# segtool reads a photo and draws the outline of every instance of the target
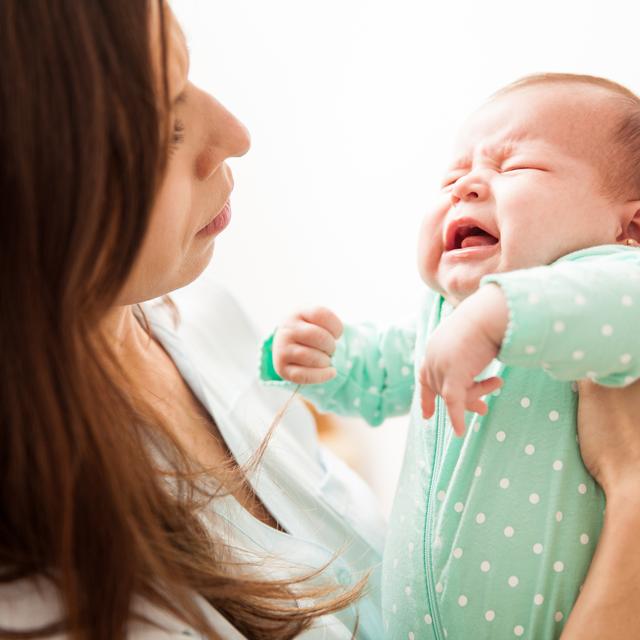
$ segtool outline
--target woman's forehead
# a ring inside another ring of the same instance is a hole
[[[181,28],[172,11],[167,7],[165,12],[166,18],[167,44],[167,69],[169,81],[171,100],[173,102],[179,97],[185,86],[187,81],[189,70],[189,55],[185,35]]]
[[[150,24],[151,34],[150,38],[154,62],[159,73],[162,69],[162,44],[161,37],[162,33],[160,17],[160,6],[162,6],[164,26],[166,37],[166,60],[170,94],[172,102],[182,91],[187,81],[189,66],[189,56],[184,33],[167,3],[150,2]]]

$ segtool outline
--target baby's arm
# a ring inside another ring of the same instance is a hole
[[[542,367],[554,378],[567,381],[589,378],[606,386],[625,386],[640,376],[640,336],[638,320],[640,308],[640,249],[599,247],[570,254],[552,265],[489,276],[482,281],[498,284],[504,293],[510,312],[509,323],[498,358],[506,364],[527,367]]]
[[[475,378],[496,356],[507,365],[543,368],[553,377],[566,381],[590,378],[603,385],[622,386],[640,377],[640,337],[637,319],[640,306],[640,250],[607,246],[575,252],[550,265],[491,275],[483,278],[480,289],[462,302],[450,316],[443,321],[431,336],[420,374],[423,413],[428,417],[434,411],[435,395],[441,395],[446,403],[454,430],[460,436],[464,431],[463,401],[480,388]]]
[[[489,284],[481,288],[458,305],[453,313],[443,320],[430,336],[419,374],[422,412],[425,417],[429,417],[434,413],[436,396],[440,395],[444,399],[455,434],[459,436],[464,434],[465,426],[464,415],[465,409],[484,415],[487,411],[487,406],[481,397],[501,387],[502,382],[498,377],[492,377],[476,382],[476,377],[486,368],[497,355],[507,326],[508,312],[503,293],[497,286]]]
[[[413,359],[415,344],[415,327],[391,327],[381,332],[370,324],[344,327],[337,316],[327,309],[317,308],[293,315],[282,323],[271,337],[265,341],[262,351],[261,378],[269,383],[283,385],[302,384],[301,393],[320,409],[344,415],[359,415],[372,425],[378,425],[387,417],[406,414],[410,407],[414,388]]]

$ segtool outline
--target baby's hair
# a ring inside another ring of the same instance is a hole
[[[491,98],[496,98],[511,92],[536,85],[571,84],[584,85],[603,89],[611,94],[615,101],[619,116],[617,121],[612,123],[611,132],[613,147],[611,154],[599,153],[599,163],[603,179],[603,188],[605,193],[614,199],[622,198],[640,199],[640,97],[626,87],[608,79],[596,76],[565,73],[540,73],[523,77],[497,91]]]

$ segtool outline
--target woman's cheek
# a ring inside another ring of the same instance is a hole
[[[193,219],[193,204],[191,180],[185,176],[176,176],[169,180],[165,180],[156,203],[152,217],[151,224],[163,233],[179,235],[181,237],[187,232],[193,231],[194,236],[198,229],[197,225],[199,221]]]

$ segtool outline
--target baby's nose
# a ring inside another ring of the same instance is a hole
[[[461,201],[467,201],[479,199],[480,196],[477,190],[470,190],[462,195],[458,195],[452,192],[451,196],[451,200],[454,205],[458,204]]]
[[[453,205],[457,204],[461,201],[468,202],[478,200],[482,200],[486,198],[488,194],[488,186],[482,180],[469,176],[458,180],[451,190],[451,200]]]

